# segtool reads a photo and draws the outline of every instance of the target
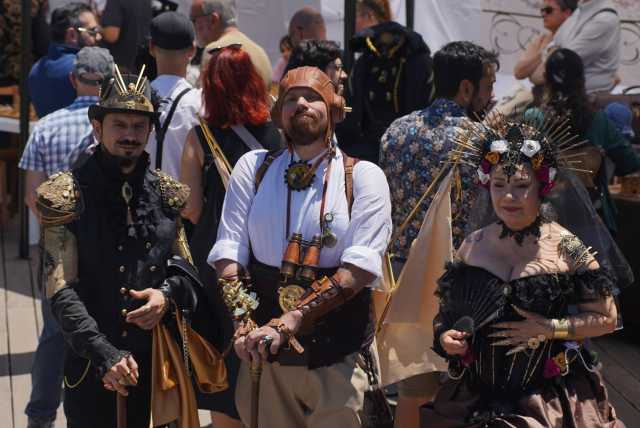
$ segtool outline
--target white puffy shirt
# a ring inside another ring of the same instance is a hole
[[[256,171],[266,158],[266,150],[256,150],[246,154],[236,163],[227,191],[219,225],[217,240],[208,257],[209,264],[222,259],[230,259],[244,266],[248,265],[251,250],[256,259],[263,264],[279,267],[288,242],[286,231],[287,186],[285,182],[285,172],[291,160],[291,152],[285,151],[271,164],[263,178],[256,195],[254,190]],[[353,204],[350,221],[345,191],[345,177],[342,153],[338,149],[331,165],[325,204],[325,213],[332,212],[335,218],[330,226],[338,241],[336,246],[322,249],[319,266],[323,268],[335,267],[347,262],[380,278],[382,274],[382,258],[390,238],[392,228],[389,190],[385,175],[379,167],[367,161],[359,161],[353,169]],[[290,233],[301,233],[304,240],[311,240],[313,236],[320,233],[320,212],[324,174],[327,169],[327,159],[317,169],[311,188],[305,190],[291,192],[291,208]],[[294,161],[299,158],[294,153]]]

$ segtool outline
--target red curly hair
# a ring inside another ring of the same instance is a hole
[[[210,60],[203,77],[203,94],[205,113],[205,120],[213,127],[225,128],[240,124],[261,125],[269,120],[269,108],[267,102],[267,92],[264,82],[258,74],[253,65],[247,52],[236,46],[223,48],[214,54]]]

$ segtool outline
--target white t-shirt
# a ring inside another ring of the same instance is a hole
[[[195,89],[183,78],[175,75],[159,75],[151,84],[152,88],[156,90],[159,96],[165,100],[160,107],[160,127],[164,124],[174,99],[187,87],[192,89],[181,98],[167,130],[163,144],[162,165],[161,169],[173,177],[179,180],[182,153],[188,132],[198,123],[197,115],[200,111],[202,106],[201,95],[201,90]],[[146,149],[150,156],[150,165],[151,169],[156,169],[156,153],[157,149],[156,130],[151,133]]]

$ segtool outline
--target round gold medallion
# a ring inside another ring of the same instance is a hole
[[[299,161],[297,162],[292,162],[289,166],[285,173],[285,181],[290,189],[296,191],[301,191],[311,186],[315,175],[311,173],[311,167],[305,162]]]
[[[289,286],[282,287],[278,290],[279,296],[279,304],[284,313],[289,312],[295,309],[300,299],[305,292],[305,290],[303,287],[296,285],[287,285]]]

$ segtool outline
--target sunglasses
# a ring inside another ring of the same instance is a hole
[[[213,12],[210,13],[197,15],[192,15],[189,17],[191,21],[194,25],[197,19],[197,18],[210,16],[211,14],[212,16]]]
[[[85,76],[79,75],[74,73],[74,75],[78,81],[79,81],[84,84],[91,86],[101,86],[104,80],[105,79],[90,79],[83,77]]]
[[[237,43],[233,43],[235,44],[231,44],[224,46],[214,47],[208,50],[208,53],[212,55],[219,53],[222,50],[227,48],[237,50],[241,48],[243,44]]]
[[[92,37],[97,37],[97,36],[102,34],[102,28],[98,26],[91,28],[80,27],[76,27],[77,30],[82,33],[85,33]]]
[[[548,6],[540,9],[541,16],[542,15],[549,15],[553,13],[556,9],[556,8],[549,6]]]

